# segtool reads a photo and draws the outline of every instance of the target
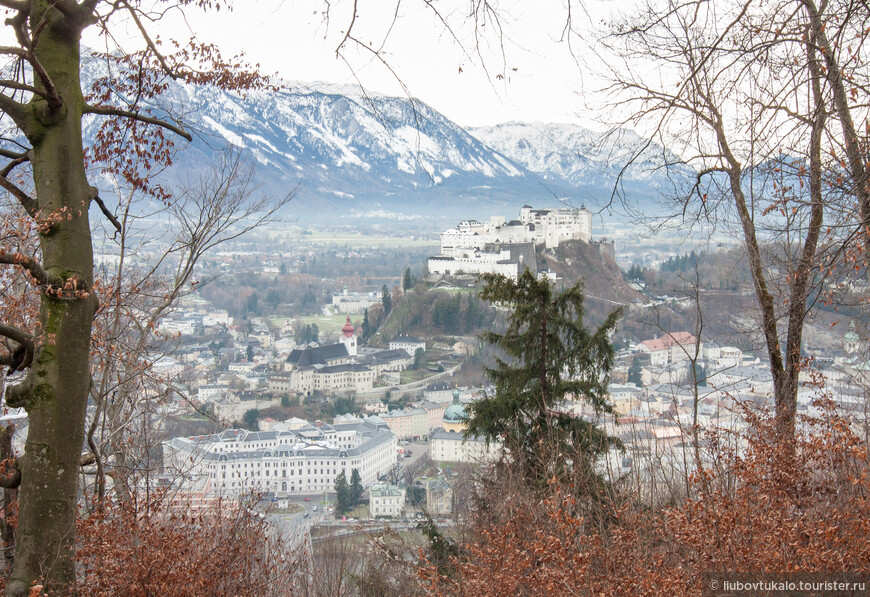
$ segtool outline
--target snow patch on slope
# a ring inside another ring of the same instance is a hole
[[[207,115],[203,115],[202,120],[215,131],[232,145],[242,148],[246,148],[243,137],[231,131]]]

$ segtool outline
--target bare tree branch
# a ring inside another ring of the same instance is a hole
[[[832,48],[827,36],[826,22],[822,18],[821,12],[812,0],[800,0],[809,15],[810,29],[826,67],[824,73],[833,92],[833,100],[842,129],[843,139],[853,185],[853,193],[859,201],[862,224],[866,229],[864,234],[870,239],[870,183],[865,167],[866,156],[861,153],[860,142],[855,127],[848,101],[848,96],[843,82],[844,76],[841,66],[837,60],[837,49]],[[828,3],[823,2],[822,12]]]
[[[18,348],[7,355],[3,364],[7,365],[13,371],[20,371],[26,369],[31,365],[34,354],[34,340],[32,335],[16,327],[0,322],[0,335],[8,338],[18,344]]]
[[[7,177],[15,167],[29,161],[29,157],[23,156],[10,161],[0,172],[0,176]]]
[[[20,486],[21,480],[21,469],[19,459],[15,458],[12,462],[11,466],[12,470],[5,475],[0,475],[0,486],[4,489],[15,489]]]
[[[45,69],[31,50],[19,47],[9,46],[2,46],[0,49],[0,54],[15,55],[27,61],[33,69],[34,74],[38,77],[45,89],[44,94],[39,94],[46,98],[50,110],[57,110],[62,106],[63,102],[53,82]]]
[[[117,219],[107,207],[97,192],[97,188],[91,188],[94,193],[92,200],[97,203],[101,211],[112,224],[118,233],[122,233],[122,227],[120,223]]]
[[[35,258],[19,253],[10,253],[0,252],[0,264],[6,264],[18,266],[28,271],[39,284],[44,286],[59,285],[64,284],[62,279],[47,272]]]
[[[48,96],[46,92],[35,87],[10,79],[0,79],[0,86],[23,91],[37,95],[47,100]]]
[[[164,120],[148,116],[135,112],[111,106],[100,106],[86,105],[83,111],[86,114],[94,114],[123,117],[165,128],[179,135],[188,141],[192,141],[192,136],[185,130]]]
[[[174,79],[179,75],[170,67],[152,39],[146,28],[141,21],[136,10],[130,3],[125,0],[120,0],[120,3],[127,9],[139,31],[146,43],[148,47],[154,54],[159,63],[167,75]]]
[[[19,128],[21,128],[26,134],[28,129],[25,114],[25,105],[2,93],[0,93],[0,111],[7,114]]]
[[[33,342],[33,336],[31,334],[11,325],[0,322],[0,336],[3,336],[23,345],[30,343],[31,345]]]
[[[14,152],[10,150],[0,147],[0,156],[10,159],[14,160],[27,157],[27,152]]]
[[[36,219],[38,211],[38,205],[36,200],[8,180],[5,175],[9,166],[17,162],[14,161],[0,172],[0,186],[15,197],[30,216]]]

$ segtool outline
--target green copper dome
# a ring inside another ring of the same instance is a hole
[[[463,405],[458,403],[453,403],[446,408],[443,417],[443,421],[453,423],[464,423],[467,417]]]

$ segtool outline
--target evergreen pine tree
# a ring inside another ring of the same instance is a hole
[[[335,481],[336,503],[336,514],[341,515],[347,513],[351,508],[351,489],[349,485],[344,470],[338,474]]]
[[[358,469],[354,468],[352,470],[350,486],[350,500],[352,505],[357,505],[362,496],[363,490],[361,482],[361,476]]]
[[[244,412],[243,417],[243,422],[245,426],[248,430],[255,431],[259,430],[258,418],[259,420],[259,410],[255,408],[248,410]]]
[[[627,376],[627,380],[629,383],[633,383],[639,387],[643,387],[642,374],[642,368],[640,364],[639,360],[636,356],[632,362],[628,370]]]
[[[382,293],[381,300],[384,311],[385,316],[389,314],[392,308],[392,298],[385,284],[382,288]]]
[[[516,282],[500,275],[484,274],[481,298],[509,309],[508,327],[504,335],[486,331],[481,338],[495,348],[495,367],[485,369],[495,386],[494,394],[472,403],[468,417],[467,436],[484,436],[488,442],[503,441],[512,461],[526,465],[530,480],[543,481],[568,470],[588,480],[596,477],[593,471],[594,458],[608,448],[611,441],[596,424],[556,409],[564,399],[574,398],[588,402],[597,413],[613,413],[613,408],[607,399],[606,389],[615,354],[609,338],[616,326],[621,310],[614,311],[597,330],[591,332],[583,325],[584,299],[579,282],[567,290],[555,292],[549,281],[537,279],[527,268]]]
[[[365,343],[371,335],[372,331],[371,326],[369,319],[368,309],[364,309],[364,317],[363,321],[361,325],[361,342]]]
[[[704,366],[697,362],[695,362],[695,379],[698,387],[706,387],[707,385],[706,376],[707,378],[706,372]]]
[[[412,288],[412,284],[411,273],[409,266],[405,271],[403,276],[402,289],[406,292]]]

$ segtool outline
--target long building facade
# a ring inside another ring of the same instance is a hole
[[[164,472],[169,475],[182,475],[185,479],[196,481],[208,479],[213,493],[228,497],[244,496],[253,492],[272,493],[278,496],[333,491],[336,477],[343,471],[349,480],[354,469],[358,469],[364,486],[371,485],[394,468],[397,461],[397,437],[381,419],[374,417],[365,418],[342,417],[333,424],[306,425],[289,431],[248,432],[244,430],[232,429],[214,435],[176,438],[163,443]]]

